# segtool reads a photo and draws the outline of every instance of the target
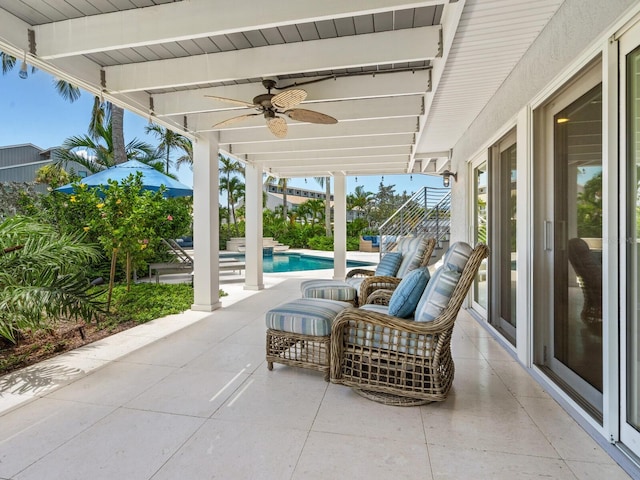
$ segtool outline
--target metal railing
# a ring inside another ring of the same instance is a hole
[[[451,217],[451,189],[424,187],[418,191],[390,217],[379,227],[380,241],[380,256],[389,251],[395,246],[398,237],[410,235],[424,235],[436,238],[438,248],[445,241],[449,240]]]

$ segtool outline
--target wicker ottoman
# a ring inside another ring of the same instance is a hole
[[[333,321],[340,312],[351,305],[350,303],[330,300],[309,298],[301,298],[281,305],[267,312],[265,319],[267,328],[266,343],[266,357],[268,369],[272,371],[274,362],[292,366],[305,368],[324,372],[325,381],[329,381],[330,335]]]
[[[303,298],[324,299],[346,302],[350,302],[353,306],[357,304],[357,287],[346,282],[328,279],[314,279],[301,282],[301,292]]]

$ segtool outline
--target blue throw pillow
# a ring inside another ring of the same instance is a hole
[[[395,276],[397,272],[402,261],[402,254],[399,252],[392,252],[385,254],[377,267],[375,271],[375,276]]]
[[[390,315],[402,318],[407,318],[412,316],[430,278],[430,274],[427,267],[422,267],[412,271],[405,276],[394,291],[390,299],[388,313]]]

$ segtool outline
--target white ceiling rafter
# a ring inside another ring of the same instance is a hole
[[[286,86],[298,83],[313,82],[296,87],[304,89],[308,94],[305,103],[322,102],[383,97],[395,97],[409,95],[423,95],[428,89],[429,73],[426,69],[413,72],[409,71],[389,73],[373,73],[366,75],[348,76],[335,78],[319,77],[303,77],[296,80],[279,80],[279,86]],[[229,110],[230,105],[204,97],[210,95],[249,101],[255,96],[266,91],[260,83],[255,82],[246,84],[204,88],[153,95],[155,108],[158,115],[179,115],[218,110]]]
[[[375,148],[389,146],[411,146],[414,141],[414,135],[411,133],[402,133],[373,136],[358,136],[335,138],[329,143],[324,139],[313,139],[291,140],[284,142],[265,142],[238,144],[233,145],[232,152],[237,155],[254,154],[266,154],[285,155],[290,153],[321,152],[326,150],[335,151],[344,151],[363,148]]]
[[[119,65],[104,68],[110,92],[122,92],[159,89],[180,86],[193,86],[239,79],[268,77],[280,75],[404,62],[433,59],[437,56],[440,26],[425,27],[285,44],[267,46],[249,49]]]
[[[220,145],[261,142],[275,142],[284,143],[291,140],[346,137],[351,136],[360,136],[383,135],[394,133],[413,133],[417,130],[416,119],[409,117],[404,118],[365,120],[359,120],[331,125],[321,125],[290,123],[287,137],[279,140],[264,127],[220,130]]]
[[[398,146],[396,147],[379,147],[371,148],[363,147],[359,149],[339,150],[329,150],[310,152],[285,152],[277,154],[247,154],[247,159],[255,161],[269,161],[271,165],[290,165],[301,160],[314,160],[329,161],[347,159],[369,158],[387,156],[407,155],[411,154],[409,146]]]
[[[85,17],[43,24],[35,27],[42,58],[49,59],[151,45],[197,38],[202,38],[274,27],[327,20],[388,11],[442,4],[443,0],[408,1],[404,0],[327,0],[281,0],[270,4],[266,9],[262,0],[227,1],[223,0],[191,0],[186,1]],[[259,14],[246,14],[249,12],[259,12]]]

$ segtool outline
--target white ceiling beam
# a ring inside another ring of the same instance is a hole
[[[291,152],[268,154],[247,154],[246,159],[253,162],[260,161],[267,161],[271,164],[282,165],[289,165],[296,162],[312,160],[319,160],[333,162],[334,160],[338,163],[344,159],[360,158],[364,157],[369,158],[384,156],[408,155],[412,152],[410,146],[393,146],[389,147],[378,147],[357,149],[341,150],[329,150],[306,152]]]
[[[398,174],[408,173],[406,171],[407,160],[403,162],[395,163],[358,164],[338,166],[334,168],[321,165],[306,165],[297,167],[285,168],[272,168],[270,172],[268,168],[264,169],[267,173],[278,175],[278,177],[285,177],[289,178],[296,177],[325,176],[331,176],[332,172],[339,171],[343,172],[348,175],[371,175],[375,174],[379,175]]]
[[[409,1],[403,0],[330,0],[281,0],[268,4],[267,9],[263,0],[190,0],[147,7],[44,24],[35,27],[39,55],[48,59],[172,42],[267,28],[375,13],[386,11],[442,4],[444,0]]]
[[[28,30],[31,26],[3,9],[0,9],[0,46],[4,52],[18,58],[22,57],[25,51],[28,51],[29,46],[28,39]]]
[[[292,163],[290,162],[286,163],[276,161],[272,162],[264,162],[265,166],[281,171],[289,169],[292,170],[309,167],[326,169],[332,167],[337,169],[346,168],[351,168],[362,165],[386,165],[390,163],[402,163],[406,165],[409,159],[409,154],[403,155],[395,155],[372,157],[368,159],[361,158],[324,160],[320,163],[308,162]],[[248,158],[247,162],[251,163],[255,161]]]
[[[430,159],[438,157],[443,157],[448,158],[449,156],[449,151],[435,151],[433,152],[418,152],[414,155],[416,160],[421,159]]]
[[[289,124],[289,130],[285,139],[278,139],[266,127],[253,128],[221,130],[219,144],[223,146],[227,144],[262,142],[278,142],[283,143],[289,140],[342,137],[346,136],[371,135],[380,135],[400,133],[414,133],[417,129],[416,120],[410,117],[403,118],[354,121],[344,122],[332,125],[296,124],[298,125]]]
[[[422,96],[404,96],[395,98],[381,98],[332,102],[321,102],[309,104],[302,104],[299,108],[314,110],[333,117],[339,121],[352,120],[362,120],[380,118],[416,117],[422,113]],[[241,115],[259,113],[254,109],[244,109],[201,114],[190,115],[188,120],[190,130],[197,132],[214,130],[213,126],[224,120]],[[265,121],[262,114],[245,120],[240,124],[236,124],[233,126],[263,126]],[[286,120],[290,123],[295,123],[295,120]]]
[[[365,147],[402,146],[408,146],[412,145],[414,137],[413,133],[405,133],[401,134],[372,136],[362,136],[346,137],[327,139],[314,139],[292,140],[284,142],[267,142],[236,144],[232,147],[233,155],[281,153],[285,154],[289,152],[293,152],[297,153],[330,150],[340,150],[357,149]]]
[[[108,89],[113,92],[121,92],[178,87],[250,78],[259,78],[284,74],[299,73],[433,59],[439,54],[440,26],[429,26],[416,28],[269,46],[233,51],[105,67]]]
[[[429,71],[423,70],[414,72],[403,72],[352,76],[327,80],[298,87],[307,91],[307,98],[305,104],[320,101],[331,101],[389,96],[410,95],[424,94],[427,90],[429,81]],[[250,101],[257,95],[266,92],[262,85],[256,83],[196,89],[153,95],[155,112],[157,116],[172,115],[178,115],[219,110],[229,110],[231,105],[205,97],[207,95]],[[313,81],[323,77],[298,78],[297,82]],[[280,85],[285,86],[294,84],[295,80],[281,80]]]

